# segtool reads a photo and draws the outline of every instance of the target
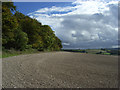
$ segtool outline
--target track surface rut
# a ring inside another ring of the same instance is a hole
[[[47,53],[41,53],[35,54],[23,55],[6,58],[5,57],[2,61],[3,72],[2,79],[2,83],[4,88],[116,88],[118,84],[118,80],[117,82],[118,76],[118,57],[116,56],[112,56],[89,54],[85,54],[69,52],[51,52]]]

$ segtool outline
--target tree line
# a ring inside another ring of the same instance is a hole
[[[31,18],[30,17],[25,15],[21,13],[16,10],[16,7],[13,2],[3,2],[2,5],[2,45],[5,49],[9,49],[13,48],[17,50],[23,50],[31,48],[36,49],[40,51],[49,50],[49,51],[60,50],[62,47],[61,40],[56,36],[55,35],[53,30],[47,25],[43,25],[35,19]]]

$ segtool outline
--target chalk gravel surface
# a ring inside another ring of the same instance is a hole
[[[5,88],[117,88],[118,82],[118,57],[116,56],[88,54],[77,53],[69,52],[49,52],[47,53],[41,53],[24,55],[16,56],[11,57],[2,59],[2,87]]]

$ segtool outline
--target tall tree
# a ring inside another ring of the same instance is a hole
[[[13,16],[12,11],[11,13],[12,6],[5,2],[2,4],[2,39],[3,43],[2,43],[5,47],[9,48],[12,47],[12,43],[14,40],[14,30],[17,29],[18,25],[17,19]]]

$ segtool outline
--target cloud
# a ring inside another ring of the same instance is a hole
[[[33,17],[34,16],[37,20],[41,22],[45,25],[45,24],[50,25],[53,30],[54,30],[56,35],[61,39],[63,44],[63,48],[103,48],[116,46],[118,43],[118,9],[118,2],[116,1],[107,2],[103,1],[82,1],[76,0],[78,1],[73,2],[74,6],[60,7],[52,6],[54,7],[48,8],[43,8],[38,10],[34,12],[29,14],[29,16]]]
[[[68,6],[63,8],[61,7],[52,6],[51,8],[44,8],[34,12],[41,13],[46,13],[47,11],[47,13],[55,11],[58,12],[65,12],[76,9],[73,7]]]

